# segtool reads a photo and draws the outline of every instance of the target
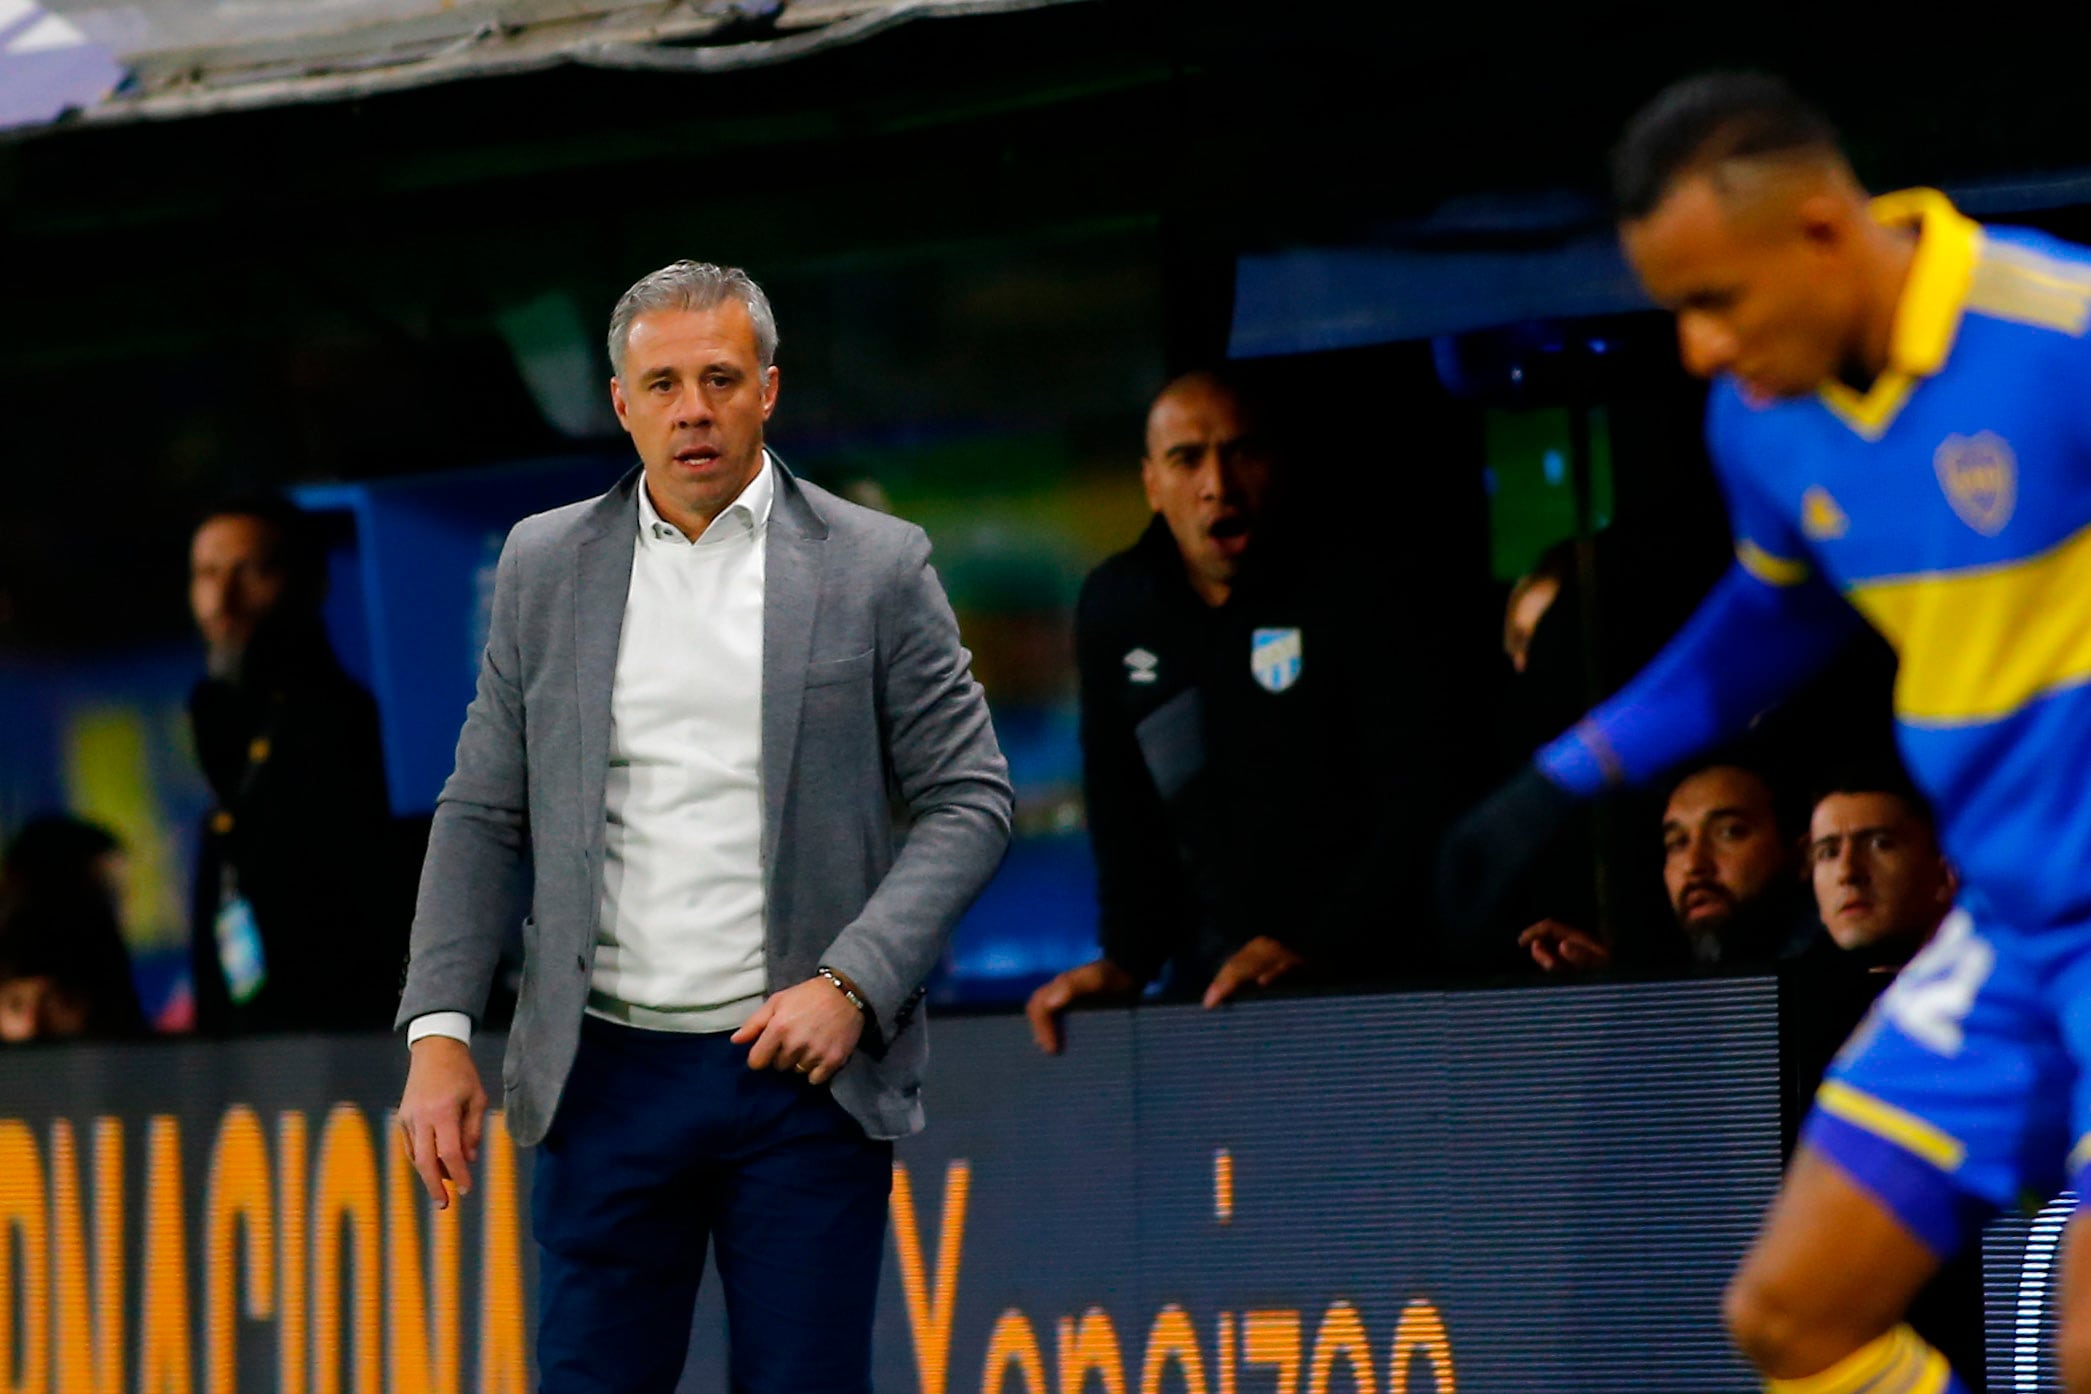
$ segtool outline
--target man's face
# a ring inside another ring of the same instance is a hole
[[[0,981],[0,1042],[13,1043],[78,1036],[86,1030],[88,1014],[87,1003],[48,976],[12,976]]]
[[[623,374],[611,381],[613,404],[641,459],[649,492],[663,518],[694,537],[747,486],[761,468],[764,427],[777,401],[778,370],[761,366],[752,320],[739,300],[728,300],[705,310],[661,310],[636,317],[627,340]]]
[[[1852,255],[1854,241],[1831,200],[1799,198],[1774,189],[1722,198],[1710,174],[1682,180],[1647,217],[1623,225],[1624,252],[1650,296],[1676,316],[1681,359],[1688,370],[1704,379],[1730,373],[1749,397],[1762,401],[1806,396],[1837,375],[1859,350],[1862,283]]]
[[[222,672],[245,652],[259,624],[279,606],[288,580],[276,555],[278,539],[272,526],[260,518],[243,515],[224,515],[207,519],[192,538],[190,594],[192,614],[210,651],[212,671]]]
[[[1271,486],[1272,464],[1235,397],[1218,385],[1195,380],[1176,386],[1157,399],[1149,415],[1143,481],[1149,505],[1164,518],[1193,578],[1204,587],[1223,587],[1232,582],[1242,558],[1250,546]]]
[[[1922,938],[1935,927],[1952,902],[1957,885],[1929,827],[1896,795],[1885,793],[1836,793],[1822,798],[1812,813],[1807,852],[1820,919],[1840,947],[1851,950],[1906,935]]]
[[[1777,888],[1792,872],[1792,852],[1778,830],[1771,791],[1757,775],[1737,767],[1715,766],[1683,781],[1671,795],[1662,825],[1665,854],[1665,884],[1678,924],[1696,936],[1720,933],[1744,907]]]

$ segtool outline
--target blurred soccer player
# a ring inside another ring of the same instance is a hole
[[[1686,366],[1717,381],[1708,404],[1711,451],[1728,496],[1738,562],[1690,624],[1632,685],[1538,755],[1533,767],[1468,816],[1448,843],[1441,884],[1449,905],[1472,923],[1570,805],[1612,784],[1644,780],[1736,730],[1798,686],[1868,620],[1898,649],[1897,722],[1911,772],[1935,803],[1944,849],[1963,873],[1963,899],[1829,1072],[1781,1195],[1728,1295],[1728,1325],[1775,1391],[1938,1391],[1973,1387],[1903,1322],[1910,1294],[1999,1207],[2086,1177],[2091,1121],[2091,659],[2091,253],[2032,233],[1979,227],[1930,190],[1867,200],[1827,124],[1774,79],[1721,74],[1666,90],[1629,125],[1614,164],[1627,254],[1651,296],[1675,313]],[[2071,1239],[2060,1358],[2070,1389],[2091,1391],[2091,1245]]]

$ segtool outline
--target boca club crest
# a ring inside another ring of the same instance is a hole
[[[1302,631],[1297,627],[1284,628],[1259,628],[1252,632],[1251,657],[1252,672],[1258,684],[1271,693],[1283,693],[1297,681],[1302,671]]]
[[[2010,520],[2016,504],[2017,472],[2015,457],[2007,442],[1992,432],[1983,431],[1970,438],[1950,434],[1935,454],[1935,471],[1950,504],[1963,521],[1983,535],[1993,537],[1999,534]]]

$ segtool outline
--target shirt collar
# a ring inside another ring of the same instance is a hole
[[[1918,241],[1892,324],[1890,366],[1913,376],[1933,376],[1943,367],[1952,346],[1979,254],[1981,233],[1980,226],[1957,211],[1942,192],[1918,187],[1882,196],[1871,203],[1872,217],[1883,225],[1915,228]]]
[[[1887,365],[1864,394],[1836,381],[1825,383],[1817,394],[1825,406],[1865,440],[1879,440],[1921,379],[1937,374],[1945,365],[1956,335],[1983,242],[1980,226],[1957,211],[1941,192],[1919,188],[1883,195],[1870,203],[1871,216],[1882,225],[1913,228],[1918,240],[1892,322]]]
[[[642,541],[672,545],[706,545],[761,532],[767,525],[775,495],[775,461],[765,449],[759,470],[737,497],[719,513],[692,544],[679,529],[662,518],[652,501],[642,475],[637,493],[639,500],[639,533]]]

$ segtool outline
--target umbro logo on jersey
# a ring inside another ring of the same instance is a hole
[[[1136,648],[1127,653],[1123,660],[1128,670],[1128,681],[1140,684],[1154,684],[1158,678],[1158,656],[1144,648]]]

